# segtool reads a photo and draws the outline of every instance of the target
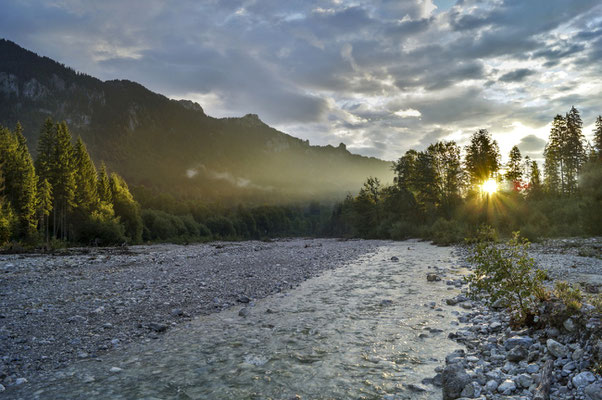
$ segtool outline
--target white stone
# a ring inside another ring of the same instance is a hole
[[[512,392],[516,390],[516,385],[513,380],[507,379],[498,386],[497,390],[499,393]]]
[[[557,358],[561,358],[566,356],[568,352],[568,351],[567,347],[558,342],[553,339],[548,339],[546,343],[547,348],[550,353]]]

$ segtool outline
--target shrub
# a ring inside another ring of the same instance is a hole
[[[464,231],[458,221],[448,220],[439,217],[431,227],[429,237],[435,244],[442,245],[448,245],[461,242],[465,237]]]
[[[492,241],[481,240],[475,245],[469,259],[475,266],[473,273],[466,278],[470,285],[470,293],[472,297],[477,297],[483,292],[488,295],[487,300],[491,303],[500,300],[509,307],[514,324],[530,323],[537,312],[537,308],[540,298],[545,297],[545,290],[543,286],[544,272],[535,268],[535,262],[527,253],[529,243],[527,239],[521,238],[519,232],[514,232],[512,237],[505,246],[497,246]]]
[[[579,311],[582,305],[582,301],[583,297],[580,290],[577,288],[572,287],[569,283],[562,281],[558,281],[555,285],[554,294],[559,298],[569,311],[574,312]]]

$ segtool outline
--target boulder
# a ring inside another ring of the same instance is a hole
[[[528,336],[513,336],[505,341],[504,345],[506,350],[510,350],[515,347],[517,346],[521,346],[525,348],[529,348],[533,343],[534,342],[532,338]]]
[[[553,339],[548,339],[546,342],[546,346],[548,350],[554,357],[558,358],[562,358],[566,356],[568,352],[568,351],[567,347],[558,342]]]
[[[436,274],[432,273],[428,273],[427,276],[427,281],[431,282],[440,281],[441,281],[441,277],[440,277]]]
[[[471,381],[470,377],[460,364],[452,364],[447,366],[446,366],[442,373],[442,384],[443,400],[454,400],[460,398],[464,389]]]
[[[602,400],[602,384],[600,383],[589,384],[584,390],[585,395],[586,393],[586,398],[590,399],[591,400]]]
[[[584,371],[576,375],[572,378],[572,382],[574,386],[578,388],[582,388],[594,382],[595,382],[596,378],[595,377],[592,373],[588,371]]]
[[[512,362],[518,362],[524,360],[528,357],[528,350],[526,349],[522,346],[514,346],[507,354],[507,359]]]

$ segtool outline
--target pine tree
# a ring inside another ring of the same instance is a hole
[[[470,143],[466,148],[465,166],[473,189],[487,180],[492,178],[496,179],[500,168],[500,158],[499,149],[497,143],[491,136],[487,130],[481,129],[472,135]]]
[[[74,148],[75,174],[75,205],[77,209],[88,215],[98,207],[99,197],[96,189],[97,174],[96,169],[81,138],[78,138]]]
[[[0,163],[3,163],[5,184],[4,193],[14,212],[17,219],[16,236],[25,239],[32,239],[36,231],[37,224],[36,211],[36,192],[37,178],[30,153],[27,147],[26,140],[22,133],[22,128],[18,123],[14,133],[5,128],[0,128]]]
[[[97,186],[97,191],[100,201],[108,204],[112,204],[112,197],[110,181],[109,177],[107,173],[106,166],[102,162],[100,171],[98,175]]]
[[[564,162],[564,176],[563,180],[565,184],[565,193],[570,195],[577,192],[578,175],[587,158],[585,147],[585,139],[582,133],[582,121],[578,111],[574,106],[570,111],[566,115],[566,121],[567,133],[565,145],[562,151],[562,155]]]
[[[595,122],[594,139],[594,148],[596,152],[599,159],[602,159],[602,116],[599,115],[596,120]]]
[[[548,142],[544,150],[545,163],[544,165],[545,183],[546,191],[551,194],[556,194],[565,193],[565,160],[563,156],[564,149],[567,141],[567,128],[565,118],[560,115],[556,115],[553,122]]]
[[[540,198],[542,191],[541,174],[538,165],[536,161],[532,161],[530,165],[529,174],[528,195],[527,193],[528,198]]]
[[[51,179],[49,180],[52,187],[54,197],[53,214],[53,233],[56,238],[60,232],[61,239],[68,239],[68,214],[75,205],[74,199],[76,186],[75,181],[75,167],[73,146],[71,142],[71,135],[65,122],[56,125],[56,135],[51,162]]]
[[[519,149],[517,146],[513,146],[509,154],[509,160],[506,166],[506,170],[505,179],[509,182],[513,184],[515,190],[520,190],[522,184],[523,172],[522,157]]]
[[[7,242],[10,238],[11,234],[11,221],[12,217],[10,207],[5,200],[4,194],[4,182],[3,165],[4,164],[0,163],[0,246]]]
[[[113,172],[110,177],[110,188],[113,207],[116,216],[120,218],[125,227],[126,234],[133,243],[141,242],[143,225],[139,205],[133,198],[125,181],[120,176]]]
[[[52,188],[47,178],[42,181],[38,183],[38,200],[37,209],[39,221],[39,225],[41,232],[44,236],[46,243],[48,243],[49,239],[49,216],[52,211],[53,200],[52,193]]]

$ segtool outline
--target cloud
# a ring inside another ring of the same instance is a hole
[[[535,71],[527,68],[522,68],[507,73],[503,75],[499,78],[500,81],[507,82],[519,82],[524,81],[527,77],[536,73]]]
[[[517,145],[521,151],[529,153],[534,153],[541,152],[546,145],[546,141],[532,134],[524,137],[520,139],[520,141]]]
[[[597,0],[574,0],[569,8],[563,0],[533,1],[512,0],[485,2],[480,0],[436,1],[438,9],[431,0],[394,1],[390,0],[295,0],[291,1],[267,0],[183,1],[167,4],[159,0],[105,1],[63,0],[44,2],[29,0],[4,4],[0,18],[3,35],[23,46],[102,79],[131,79],[172,98],[191,98],[200,103],[208,114],[220,117],[255,113],[270,125],[318,145],[345,142],[350,150],[394,160],[411,147],[420,149],[437,140],[452,139],[462,142],[480,127],[505,136],[507,143],[518,143],[526,150],[534,139],[506,128],[517,121],[533,130],[543,127],[558,113],[564,113],[574,104],[582,113],[585,126],[595,119],[602,101],[602,27],[602,7]]]

